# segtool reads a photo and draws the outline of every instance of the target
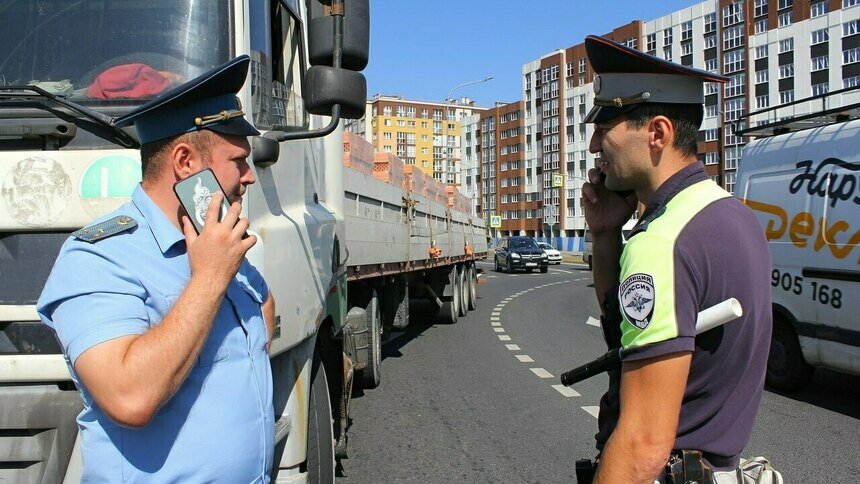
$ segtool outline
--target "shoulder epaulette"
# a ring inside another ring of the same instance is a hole
[[[116,234],[126,231],[137,226],[136,220],[129,216],[125,215],[121,215],[113,218],[81,229],[72,233],[75,238],[86,242],[93,243]]]

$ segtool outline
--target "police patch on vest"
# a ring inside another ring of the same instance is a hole
[[[628,320],[636,327],[644,330],[649,325],[653,315],[655,295],[654,282],[651,275],[640,273],[630,275],[621,285],[619,292],[619,298],[620,304]]]

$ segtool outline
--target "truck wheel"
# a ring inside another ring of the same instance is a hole
[[[367,365],[360,371],[358,382],[361,388],[368,389],[376,388],[379,384],[381,380],[381,351],[383,324],[382,326],[379,300],[376,291],[374,290],[366,308],[367,320],[367,326],[369,333],[367,353]]]
[[[334,483],[335,466],[334,443],[332,424],[332,413],[325,369],[320,360],[319,354],[315,354],[312,365],[311,374],[310,395],[308,409],[307,438],[307,463],[308,483]]]
[[[473,310],[477,309],[477,273],[474,265],[470,265],[468,271],[467,276],[468,290],[469,294],[468,307],[469,310]]]
[[[793,391],[801,388],[808,384],[815,370],[804,360],[797,336],[789,324],[781,318],[775,317],[773,323],[773,331],[766,373],[766,383],[773,388],[785,391]]]
[[[467,270],[465,266],[460,266],[458,273],[460,294],[459,315],[461,317],[465,317],[468,312],[469,291],[467,279]]]
[[[445,324],[454,324],[458,321],[460,306],[460,298],[461,292],[459,284],[459,277],[455,274],[450,282],[453,283],[452,292],[453,294],[450,300],[443,302],[437,313],[439,321]]]

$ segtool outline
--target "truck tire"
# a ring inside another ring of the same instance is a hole
[[[319,355],[315,353],[312,365],[311,374],[310,395],[308,409],[307,438],[307,459],[306,466],[309,483],[334,483],[335,465],[334,443],[332,423],[332,412],[325,369],[321,362]]]
[[[456,273],[455,274],[448,283],[453,283],[451,299],[443,302],[437,313],[437,319],[444,324],[455,324],[458,320],[460,308],[460,300],[461,292],[459,284],[460,279]]]
[[[468,269],[467,278],[469,296],[468,305],[468,310],[473,310],[477,309],[477,273],[474,265],[470,264]]]
[[[381,355],[382,333],[383,328],[379,300],[376,292],[374,289],[366,308],[368,335],[367,360],[367,364],[360,372],[358,376],[357,382],[361,388],[366,389],[376,388],[379,384],[381,380]]]
[[[815,369],[804,360],[798,339],[793,329],[784,319],[775,315],[773,323],[773,330],[766,372],[766,382],[769,386],[782,391],[792,391],[800,389],[810,382]]]
[[[458,270],[458,274],[460,293],[459,316],[464,317],[467,315],[468,311],[469,289],[467,279],[467,266],[461,265]]]

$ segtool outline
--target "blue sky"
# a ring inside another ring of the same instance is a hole
[[[589,34],[604,34],[633,20],[651,20],[700,2],[693,0],[447,0],[372,0],[370,62],[364,73],[368,81],[368,98],[377,93],[402,96],[409,99],[441,102],[454,86],[489,76],[495,77],[491,81],[457,89],[452,96],[469,96],[480,106],[491,106],[495,101],[510,102],[521,99],[521,65],[552,51],[580,43]]]

